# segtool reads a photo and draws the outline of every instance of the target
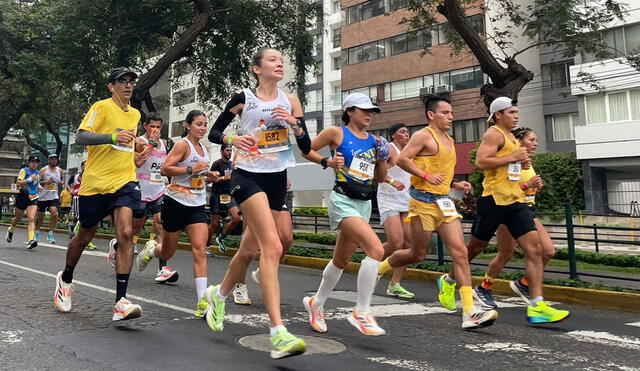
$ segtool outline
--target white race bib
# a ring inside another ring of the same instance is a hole
[[[521,164],[520,162],[513,162],[515,163],[510,163],[509,162],[507,171],[508,177],[508,179],[512,181],[518,181],[520,178],[522,169]]]
[[[357,157],[353,157],[349,170],[348,174],[353,177],[360,180],[365,181],[373,179],[375,167],[375,163],[367,161]]]
[[[151,184],[164,184],[161,174],[159,171],[152,171],[150,174],[150,180],[149,180]]]
[[[445,217],[457,216],[458,215],[454,202],[449,198],[439,198],[435,201]]]

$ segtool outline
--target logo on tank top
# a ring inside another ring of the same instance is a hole
[[[161,169],[162,165],[162,163],[159,163],[153,162],[150,167],[152,169],[150,170],[154,170],[158,169],[157,170]]]
[[[246,112],[247,111],[249,111],[254,110],[258,108],[258,104],[255,102],[251,102],[247,104]]]

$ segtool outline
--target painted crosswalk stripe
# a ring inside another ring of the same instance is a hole
[[[620,336],[612,334],[608,332],[586,331],[571,331],[559,336],[563,337],[567,337],[577,341],[611,346],[634,350],[640,350],[640,339],[628,336]]]
[[[631,323],[627,323],[624,325],[631,326],[640,327],[640,322],[635,322]]]

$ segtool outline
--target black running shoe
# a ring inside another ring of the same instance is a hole
[[[6,235],[6,240],[9,244],[10,243],[12,242],[13,232],[8,229]]]
[[[493,298],[492,294],[492,290],[488,289],[484,289],[480,284],[472,292],[474,299],[480,303],[482,307],[490,309],[495,309],[498,307]]]
[[[36,247],[37,247],[38,243],[36,240],[30,240],[27,245],[27,249],[32,249]]]
[[[520,296],[527,305],[530,305],[530,296],[529,289],[527,285],[522,284],[520,280],[515,280],[508,283],[513,292]]]

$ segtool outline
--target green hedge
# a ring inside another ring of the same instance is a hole
[[[588,251],[576,250],[576,260],[582,262],[587,263],[621,267],[640,267],[640,256],[628,255],[620,255],[604,254]],[[559,248],[556,252],[554,259],[563,260],[569,260],[568,253],[568,249],[564,248]]]
[[[311,216],[324,216],[328,215],[328,212],[326,208],[322,207],[296,207],[298,208],[294,208],[294,214],[298,215]]]
[[[336,243],[337,235],[330,233],[320,233],[316,234],[314,233],[310,233],[294,232],[294,239],[307,241],[307,242],[334,246]]]

